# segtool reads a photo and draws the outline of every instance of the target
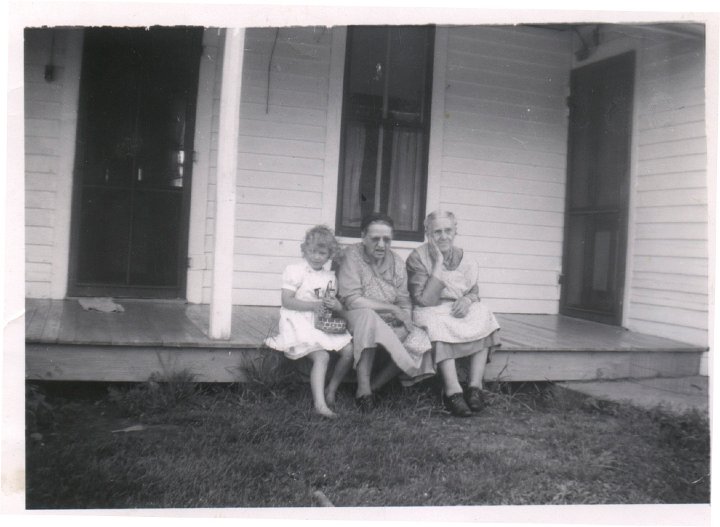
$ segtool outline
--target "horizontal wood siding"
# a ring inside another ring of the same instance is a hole
[[[676,339],[699,345],[708,345],[708,197],[705,113],[704,43],[701,39],[668,35],[661,38],[643,32],[639,37],[641,52],[639,56],[636,90],[637,119],[636,140],[637,172],[633,189],[635,208],[630,268],[631,278],[627,306],[627,324],[630,329]]]
[[[25,146],[25,228],[26,297],[48,299],[51,295],[51,283],[53,276],[53,261],[54,241],[56,237],[55,224],[58,186],[60,178],[70,178],[71,174],[60,174],[62,101],[64,96],[67,31],[50,31],[46,29],[29,29],[25,34],[24,78]],[[51,62],[55,65],[54,78],[51,83],[44,79],[45,66]]]
[[[280,305],[280,276],[284,267],[300,256],[300,244],[307,229],[321,221],[324,196],[322,191],[325,174],[325,146],[329,79],[331,30],[323,27],[285,27],[278,30],[274,28],[254,28],[246,30],[246,36],[240,119],[240,131],[237,182],[233,290],[233,303],[248,305]],[[220,73],[217,76],[211,144],[206,231],[206,272],[203,278],[203,302],[209,302],[212,264],[214,201]]]
[[[440,194],[440,207],[454,212],[459,220],[457,243],[481,264],[481,297],[496,312],[531,313],[557,313],[559,296],[558,275],[561,269],[567,132],[567,97],[571,58],[569,37],[559,32],[531,28],[477,27],[449,27]]]
[[[446,61],[445,112],[441,158],[440,206],[456,212],[460,223],[458,243],[483,266],[482,296],[498,312],[557,313],[559,296],[558,275],[561,266],[566,152],[567,96],[570,61],[570,39],[559,32],[515,27],[452,27],[449,31]],[[270,86],[268,91],[268,70],[276,29],[248,29],[242,97],[233,290],[234,304],[279,305],[279,280],[283,267],[300,257],[299,246],[306,229],[321,221],[324,197],[327,107],[330,64],[330,31],[323,28],[280,28],[270,68]],[[206,226],[206,263],[211,270],[214,204],[209,202]],[[209,299],[210,275],[203,278],[203,299]],[[402,244],[398,251],[405,258],[413,244]],[[214,195],[214,174],[211,168],[208,196]]]

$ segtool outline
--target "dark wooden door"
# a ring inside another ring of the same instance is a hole
[[[84,49],[76,162],[72,245],[69,293],[73,295],[101,295],[170,298],[183,296],[185,287],[189,197],[192,163],[192,146],[202,28],[93,28],[86,31]]]
[[[631,126],[635,60],[632,52],[575,69],[571,75],[567,189],[561,305],[561,313],[600,322],[619,325],[622,317],[627,231]]]

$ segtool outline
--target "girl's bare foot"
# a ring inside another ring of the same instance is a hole
[[[316,407],[315,409],[316,413],[317,413],[322,416],[331,419],[335,419],[339,416],[335,413],[333,411],[326,407],[324,408],[320,408]]]
[[[334,406],[336,401],[335,400],[336,392],[333,390],[328,389],[330,388],[326,388],[324,394],[326,402],[329,406]]]

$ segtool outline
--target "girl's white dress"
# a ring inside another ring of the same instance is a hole
[[[332,334],[326,333],[314,327],[314,311],[298,311],[280,307],[279,331],[277,335],[265,339],[265,344],[272,349],[284,352],[285,356],[293,360],[298,359],[318,350],[338,351],[345,347],[351,340],[351,336],[347,331],[341,334]],[[329,269],[331,262],[327,263],[322,269],[316,271],[304,260],[298,263],[287,266],[282,275],[282,288],[295,292],[295,298],[305,301],[317,300],[315,290],[319,289],[322,295],[330,282],[332,290],[337,291],[337,281],[334,271]]]

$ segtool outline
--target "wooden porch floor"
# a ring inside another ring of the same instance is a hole
[[[238,370],[243,350],[252,355],[274,352],[260,349],[264,338],[275,331],[278,318],[278,307],[234,306],[232,316],[232,334],[229,340],[220,341],[207,338],[209,306],[170,301],[119,300],[125,312],[108,313],[85,311],[76,299],[60,300],[26,299],[26,377],[33,379],[93,380],[146,380],[152,371],[167,371],[169,367],[198,370],[198,380],[227,382],[243,379]],[[676,341],[629,331],[622,328],[556,315],[497,314],[501,329],[502,347],[488,367],[486,377],[507,380],[584,380],[605,378],[697,375],[701,353],[706,349]]]

